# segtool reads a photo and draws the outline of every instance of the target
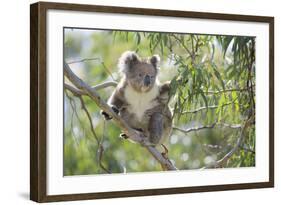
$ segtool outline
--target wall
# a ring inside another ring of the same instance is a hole
[[[0,80],[1,88],[0,114],[1,126],[1,145],[0,149],[1,155],[0,187],[1,193],[0,204],[33,204],[28,200],[29,184],[29,3],[34,1],[12,0],[10,1],[3,1],[0,8],[1,22],[0,42],[1,47],[0,51],[1,61],[1,76]],[[280,197],[281,192],[280,183],[280,158],[281,152],[279,146],[281,141],[278,137],[280,134],[280,108],[276,106],[275,116],[276,128],[275,132],[276,140],[276,154],[276,187],[272,189],[246,190],[176,195],[119,199],[110,199],[94,201],[70,202],[72,204],[90,204],[94,203],[99,205],[112,204],[146,204],[152,201],[156,204],[199,204],[203,203],[214,204],[240,204],[269,203],[270,200],[275,201]],[[275,75],[280,77],[280,58],[280,37],[281,15],[280,10],[277,5],[278,1],[270,0],[265,1],[253,0],[246,1],[242,0],[228,1],[230,0],[187,0],[183,1],[177,0],[170,1],[160,0],[144,0],[140,1],[134,0],[129,1],[99,0],[83,0],[78,3],[100,4],[111,5],[145,7],[168,9],[174,9],[215,12],[275,16],[275,34],[276,38],[275,51]],[[276,78],[275,93],[276,105],[280,104],[280,93],[278,89],[281,85],[281,81]],[[74,1],[61,1],[64,2],[76,2]]]

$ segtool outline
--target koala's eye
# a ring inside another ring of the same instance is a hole
[[[142,75],[143,74],[139,73],[139,77],[142,77]]]

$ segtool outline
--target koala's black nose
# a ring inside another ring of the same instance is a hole
[[[147,86],[150,84],[150,76],[146,75],[144,79],[144,85]]]

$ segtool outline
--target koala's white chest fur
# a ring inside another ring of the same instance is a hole
[[[157,106],[158,102],[154,99],[159,95],[159,89],[157,85],[155,83],[155,85],[150,91],[142,93],[135,91],[131,86],[127,86],[124,91],[125,91],[124,94],[126,100],[129,105],[128,107],[128,111],[131,113],[134,113],[138,120],[139,121],[141,121],[145,112],[150,109],[156,106]]]

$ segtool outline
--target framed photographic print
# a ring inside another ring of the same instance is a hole
[[[30,148],[30,199],[39,202],[43,202],[168,194],[273,187],[274,181],[274,17],[180,11],[39,2],[31,5],[30,20],[30,60],[31,64],[30,109],[31,125]]]

